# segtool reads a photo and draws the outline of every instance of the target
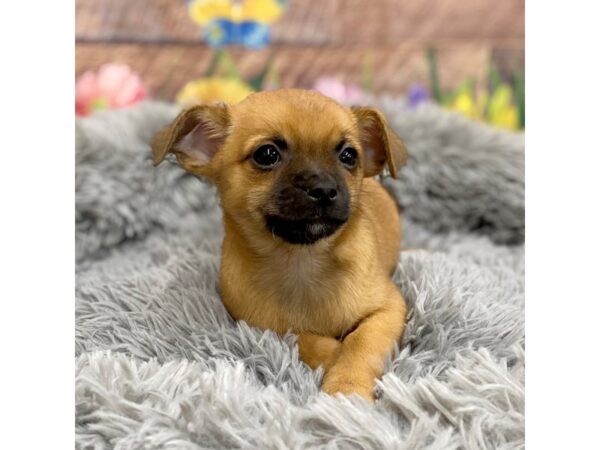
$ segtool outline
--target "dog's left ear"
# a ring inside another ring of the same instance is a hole
[[[214,105],[198,105],[187,109],[180,113],[171,125],[160,131],[154,138],[152,142],[153,159],[154,165],[158,165],[168,153],[174,153],[179,163],[185,170],[198,175],[210,175],[210,162],[225,141],[229,125],[229,113],[227,105],[222,104]]]
[[[403,141],[389,127],[383,114],[374,108],[366,107],[352,107],[351,109],[357,120],[361,138],[361,143],[363,150],[365,159],[364,164],[364,173],[366,177],[374,176],[380,173],[386,164],[392,177],[397,178],[397,172],[406,162],[408,156]]]

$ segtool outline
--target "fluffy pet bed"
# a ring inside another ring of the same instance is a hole
[[[499,449],[524,447],[524,158],[523,137],[485,127],[427,104],[415,111],[385,97],[377,102],[408,146],[410,159],[399,180],[384,180],[402,208],[405,226],[404,247],[394,279],[411,308],[402,348],[394,353],[377,388],[379,397],[374,405],[352,397],[333,398],[318,391],[322,372],[313,372],[299,360],[294,335],[282,337],[232,321],[216,293],[222,233],[220,213],[214,189],[169,163],[153,169],[148,144],[153,134],[176,115],[177,107],[151,102],[132,109],[98,114],[76,122],[76,224],[77,272],[76,295],[76,439],[78,448],[159,449],[243,448]]]

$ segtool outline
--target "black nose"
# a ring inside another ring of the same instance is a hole
[[[338,194],[337,189],[337,184],[333,176],[325,172],[304,171],[295,174],[292,180],[292,185],[298,189],[301,190],[313,201],[320,204],[325,205],[332,203],[336,198]]]

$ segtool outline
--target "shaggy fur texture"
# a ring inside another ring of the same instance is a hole
[[[392,99],[381,99],[379,105],[407,144],[411,157],[399,180],[384,180],[404,209],[405,247],[418,249],[403,252],[394,279],[406,297],[410,311],[403,347],[391,357],[383,378],[378,384],[379,398],[373,406],[358,398],[334,398],[318,392],[321,372],[313,372],[299,360],[294,335],[280,336],[231,321],[218,296],[218,267],[222,233],[220,212],[214,189],[171,164],[152,169],[148,143],[152,135],[177,114],[176,106],[148,103],[132,109],[99,114],[77,122],[76,216],[77,220],[76,355],[76,424],[78,448],[161,449],[240,448],[387,448],[391,449],[518,448],[524,447],[524,273],[523,246],[524,228],[523,137],[496,131],[427,105],[413,112]]]

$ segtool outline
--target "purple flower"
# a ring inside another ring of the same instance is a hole
[[[428,92],[425,87],[418,83],[413,83],[410,87],[408,91],[408,103],[411,108],[415,108],[421,103],[429,101],[430,97]]]

